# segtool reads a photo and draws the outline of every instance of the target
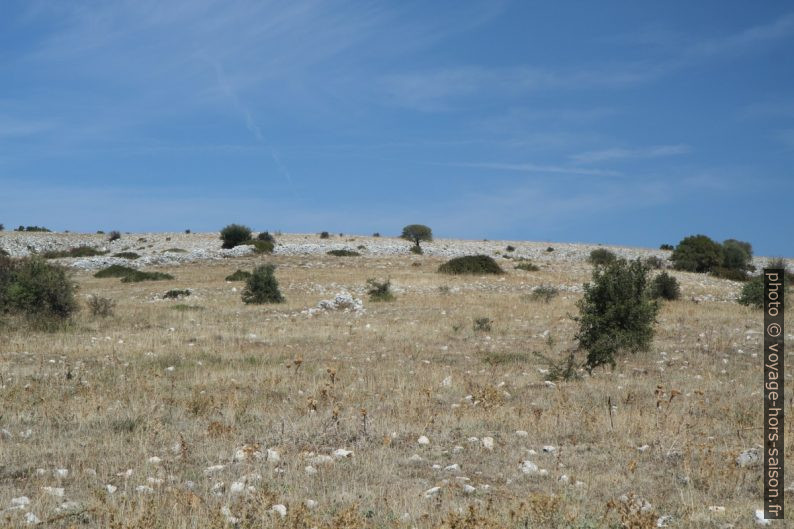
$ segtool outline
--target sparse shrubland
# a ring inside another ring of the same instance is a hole
[[[465,256],[451,259],[439,267],[438,271],[442,273],[455,275],[464,274],[475,274],[479,275],[490,274],[502,274],[504,272],[492,257],[484,255],[474,255],[472,256]]]

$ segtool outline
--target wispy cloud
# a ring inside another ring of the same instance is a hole
[[[470,163],[454,163],[444,164],[449,166],[502,171],[509,171],[535,173],[558,174],[595,176],[617,176],[621,174],[617,171],[602,169],[582,168],[576,167],[552,165],[541,165],[529,163],[512,163],[490,162],[474,162]]]
[[[570,156],[574,162],[581,163],[587,163],[633,159],[643,159],[682,155],[691,152],[691,147],[679,144],[680,145],[661,145],[642,148],[628,149],[630,148],[613,148],[584,152]]]

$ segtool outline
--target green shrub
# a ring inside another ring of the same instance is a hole
[[[560,294],[557,288],[550,285],[541,285],[534,288],[529,298],[533,301],[540,301],[548,303],[555,297]]]
[[[659,308],[658,302],[651,299],[648,287],[648,267],[639,260],[628,262],[624,259],[618,259],[604,266],[599,266],[594,269],[591,283],[584,284],[584,297],[577,303],[580,313],[576,319],[579,323],[580,327],[576,335],[580,347],[588,352],[586,366],[589,371],[596,367],[605,364],[615,365],[615,354],[625,351],[634,352],[648,349],[654,334],[653,324]]]
[[[664,268],[664,260],[656,256],[651,256],[647,258],[646,257],[645,262],[650,268],[655,269],[660,269]]]
[[[186,234],[190,234],[191,232],[191,230],[189,229],[185,229],[184,232]]]
[[[285,300],[280,292],[277,280],[274,274],[275,266],[271,264],[265,264],[255,268],[250,277],[246,280],[246,285],[242,293],[242,299],[245,304],[281,303]]]
[[[89,297],[87,304],[93,316],[98,316],[104,318],[111,316],[115,307],[115,303],[112,299],[98,296],[96,294]]]
[[[509,252],[513,252],[515,251],[515,247],[511,245],[509,245],[506,247],[506,251]]]
[[[115,264],[107,267],[95,273],[94,276],[96,278],[122,278],[134,273],[138,271],[133,268],[121,265]]]
[[[1,222],[0,225],[0,231],[4,231],[4,226]]]
[[[163,299],[178,299],[184,297],[190,296],[192,292],[188,289],[172,289],[163,294]]]
[[[140,255],[134,252],[130,252],[126,251],[124,252],[120,252],[113,254],[113,257],[123,258],[131,260],[137,259],[141,256]]]
[[[419,224],[412,224],[404,227],[402,231],[401,238],[412,241],[414,242],[415,246],[420,246],[420,241],[432,241],[432,230],[427,226]]]
[[[546,250],[546,252],[553,252],[556,250],[552,247],[547,247]]]
[[[474,274],[478,275],[485,274],[500,274],[504,273],[503,271],[492,257],[484,255],[473,255],[454,258],[439,266],[438,272],[449,274]]]
[[[329,232],[325,231],[324,231],[320,233],[320,239],[328,239],[330,236]]]
[[[651,297],[655,299],[661,298],[668,300],[677,300],[680,296],[680,288],[677,279],[666,272],[662,272],[653,279],[651,285]]]
[[[521,262],[521,263],[516,264],[515,269],[531,272],[539,271],[540,269],[538,266],[530,262]]]
[[[591,250],[588,260],[591,264],[596,265],[606,265],[610,263],[615,261],[617,257],[615,253],[609,250],[602,248]]]
[[[23,232],[51,232],[51,230],[47,228],[38,226],[24,226],[20,225],[15,231]]]
[[[367,279],[368,293],[370,301],[378,302],[381,301],[393,301],[395,298],[390,289],[391,285],[389,278],[384,282],[379,282],[374,279]]]
[[[160,272],[148,272],[137,270],[121,278],[121,282],[127,283],[134,282],[168,280],[175,279],[172,275]]]
[[[728,239],[723,242],[723,257],[721,266],[725,268],[742,271],[746,271],[752,262],[752,247],[750,243],[733,239]]]
[[[341,257],[358,256],[362,255],[360,253],[352,250],[344,249],[338,249],[336,250],[331,250],[326,253],[329,255]]]
[[[671,251],[672,251],[676,248],[674,246],[670,244],[665,243],[660,245],[660,250]]]
[[[410,251],[415,254],[419,255],[423,255],[424,253],[422,248],[418,245],[414,245],[410,247]]]
[[[732,268],[722,266],[718,266],[713,268],[710,272],[711,275],[716,277],[730,280],[743,282],[748,280],[748,275],[746,271],[742,269]]]
[[[266,253],[269,254],[273,252],[274,248],[274,243],[269,241],[263,240],[250,240],[243,243],[243,244],[253,246],[255,253],[260,254]]]
[[[187,253],[187,250],[181,248],[175,247],[173,248],[169,248],[163,251],[165,253]]]
[[[268,242],[272,244],[276,243],[275,242],[275,238],[267,231],[266,231],[259,233],[256,240]]]
[[[673,252],[670,258],[674,265],[674,269],[692,272],[705,273],[720,265],[723,261],[723,249],[721,245],[704,235],[693,235],[685,238],[680,242]]]
[[[251,276],[251,272],[245,271],[239,269],[225,278],[226,281],[245,281]]]
[[[487,317],[479,317],[474,319],[473,324],[473,330],[476,332],[490,332],[492,329],[492,325],[493,321]]]
[[[247,226],[236,224],[230,224],[223,228],[220,233],[220,237],[223,241],[222,248],[229,249],[244,243],[251,239],[251,229]]]
[[[378,238],[376,237],[380,237],[380,233],[378,232],[374,232],[372,236]],[[1,224],[0,226],[2,226]]]
[[[0,311],[5,311],[21,313],[29,317],[58,318],[67,318],[78,309],[74,294],[76,287],[65,268],[48,263],[42,258],[35,256],[30,258],[14,259],[0,256]]]
[[[763,309],[764,301],[764,279],[763,275],[755,276],[745,283],[737,300],[739,304],[749,306],[760,309]]]
[[[117,240],[121,238],[121,234],[118,230],[114,230],[109,233],[108,237],[108,241],[111,242]]]
[[[109,252],[99,250],[89,246],[80,246],[63,251],[48,251],[41,254],[45,259],[64,258],[78,258],[98,256],[107,254]]]

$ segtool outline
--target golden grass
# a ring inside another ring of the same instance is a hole
[[[653,527],[659,515],[673,515],[672,527],[751,527],[753,510],[762,506],[761,468],[737,468],[736,454],[761,442],[762,415],[760,333],[748,339],[746,330],[761,330],[760,313],[733,303],[687,301],[695,295],[723,296],[730,283],[715,280],[703,287],[701,277],[677,272],[685,300],[663,305],[652,351],[620,360],[616,371],[600,370],[579,381],[546,386],[535,350],[561,359],[574,344],[577,293],[563,292],[548,304],[529,300],[531,288],[540,284],[577,285],[589,279],[589,266],[546,263],[538,273],[511,269],[497,277],[450,277],[435,273],[440,260],[419,256],[344,259],[321,257],[270,257],[287,303],[248,307],[239,300],[243,283],[223,280],[238,268],[250,269],[263,259],[241,259],[161,269],[176,280],[129,284],[77,274],[81,298],[94,294],[116,300],[115,316],[102,319],[83,309],[70,327],[54,332],[4,328],[0,333],[0,425],[14,436],[0,442],[0,510],[22,494],[32,499],[26,509],[0,512],[0,525],[23,526],[27,510],[52,527],[175,528],[228,526],[228,513],[243,527],[444,527],[448,528],[545,527]],[[310,317],[300,312],[344,288],[365,300],[366,314],[326,313]],[[368,303],[366,279],[390,277],[397,299],[389,303]],[[252,458],[233,463],[236,450],[247,445],[248,453],[276,450],[279,462]],[[617,499],[624,494],[644,499],[653,505],[651,514],[638,513]],[[342,447],[353,455],[328,464],[311,463],[312,454],[331,454]],[[524,476],[518,465],[527,458],[548,471],[548,476]],[[193,295],[179,300],[159,300],[168,289],[189,289]],[[473,321],[485,317],[493,321],[491,331],[475,331]],[[79,508],[59,514],[55,510],[65,499],[80,503]],[[230,493],[233,481],[256,487],[250,493]],[[43,486],[65,487],[64,499],[43,492]],[[286,519],[270,510],[275,503],[288,507]],[[225,468],[207,476],[204,469],[221,463]],[[70,470],[65,479],[52,476],[58,467]],[[492,451],[481,444],[483,436],[495,439]],[[152,495],[135,491],[140,484],[154,488]],[[441,491],[427,499],[424,492],[437,485]],[[431,439],[427,446],[416,443],[421,434]],[[712,505],[725,506],[724,514],[708,510]],[[556,452],[543,453],[543,445],[554,445]],[[303,507],[307,499],[318,503],[314,509]],[[553,336],[551,351],[543,332]],[[262,480],[242,478],[261,473]],[[443,468],[458,463],[458,472]]]

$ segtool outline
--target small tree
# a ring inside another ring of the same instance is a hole
[[[752,278],[743,285],[740,295],[737,300],[739,304],[748,306],[759,309],[763,309],[764,299],[764,281],[763,274]]]
[[[750,243],[733,239],[729,239],[723,242],[723,257],[722,266],[729,269],[746,271],[751,263],[752,257],[752,247]]]
[[[658,302],[651,300],[647,287],[649,268],[639,259],[629,262],[621,258],[603,266],[596,267],[593,272],[592,282],[584,285],[584,297],[577,303],[580,313],[576,320],[581,324],[576,336],[579,341],[579,347],[588,352],[585,366],[589,371],[598,366],[605,364],[615,365],[615,354],[623,351],[634,352],[648,349],[654,333],[653,326],[659,307]]]
[[[247,226],[236,224],[230,224],[223,228],[220,233],[220,237],[223,241],[222,248],[229,249],[242,244],[251,239],[251,229]]]
[[[274,274],[275,266],[271,264],[265,264],[255,268],[251,275],[246,281],[246,285],[242,293],[242,301],[248,304],[281,303],[284,299],[279,289],[277,281]]]
[[[693,235],[685,238],[680,242],[673,252],[670,258],[677,270],[703,273],[708,272],[722,263],[723,259],[723,249],[721,245],[704,235]]]
[[[415,246],[420,247],[420,241],[433,241],[432,230],[428,226],[417,224],[404,226],[401,236],[401,238],[412,241],[414,242]]]

